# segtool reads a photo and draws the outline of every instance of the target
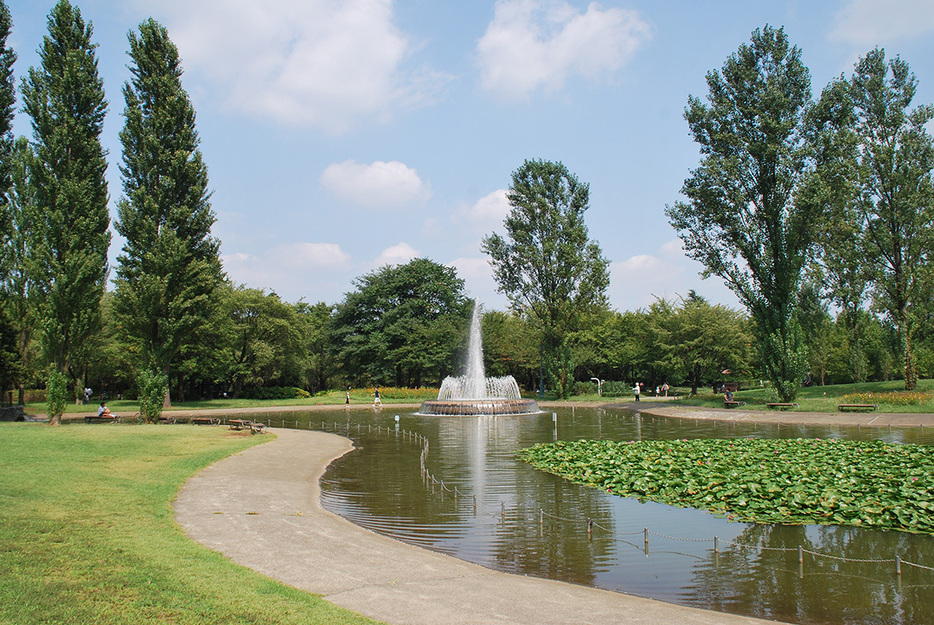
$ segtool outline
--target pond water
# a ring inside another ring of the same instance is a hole
[[[932,536],[833,526],[791,526],[738,523],[701,511],[627,499],[575,484],[537,470],[516,459],[514,452],[542,441],[587,439],[632,440],[754,437],[883,439],[893,442],[934,444],[934,432],[927,430],[752,425],[664,418],[611,409],[564,409],[537,415],[485,417],[427,417],[396,411],[389,405],[380,410],[358,409],[290,415],[295,427],[333,430],[352,439],[357,450],[333,463],[322,479],[322,504],[329,510],[375,532],[505,572],[556,579],[696,607],[803,624],[934,625],[934,540]],[[896,554],[901,559],[901,575],[896,574]],[[277,424],[282,417],[270,415],[269,422]]]

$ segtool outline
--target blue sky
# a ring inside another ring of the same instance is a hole
[[[92,26],[110,107],[103,138],[111,162],[108,175],[112,205],[121,195],[119,132],[123,124],[122,84],[129,78],[126,33],[151,16],[167,27],[184,63],[183,83],[194,104],[217,217],[213,232],[221,240],[224,268],[235,283],[274,291],[287,301],[336,302],[353,289],[353,279],[386,264],[422,257],[456,267],[470,294],[489,308],[506,309],[479,245],[483,236],[502,229],[510,176],[527,158],[561,161],[591,189],[587,225],[611,263],[610,304],[619,311],[647,307],[656,297],[675,298],[692,288],[715,303],[739,306],[718,278],[699,279],[700,265],[686,258],[663,209],[680,198],[680,187],[700,158],[682,116],[689,94],[706,98],[705,73],[714,70],[762,25],[783,26],[811,71],[814,96],[834,77],[850,72],[856,59],[877,45],[909,62],[920,83],[915,103],[934,103],[934,4],[930,0],[712,1],[436,0],[85,0],[75,3]],[[34,65],[54,0],[8,0],[14,24],[10,45],[18,52],[17,81]],[[16,133],[31,135],[28,118],[18,115]],[[115,234],[111,252],[112,264],[123,242]]]

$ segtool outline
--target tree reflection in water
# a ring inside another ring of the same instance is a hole
[[[934,623],[934,573],[903,565],[901,580],[897,579],[894,556],[897,552],[906,560],[916,562],[930,537],[896,532],[873,531],[837,526],[790,526],[749,524],[730,545],[722,545],[720,554],[710,553],[706,561],[695,567],[693,583],[684,590],[684,601],[697,607],[797,623],[836,624],[920,625]],[[803,563],[798,562],[798,546],[803,548]]]
[[[612,440],[760,437],[838,437],[928,443],[934,441],[931,431],[790,427],[653,418],[622,410],[559,410],[556,422],[551,416],[442,418],[402,414],[400,426],[430,440],[429,471],[467,496],[432,491],[422,480],[419,463],[421,444],[396,432],[392,409],[378,410],[335,411],[334,416],[308,415],[310,421],[342,420],[338,432],[352,437],[357,449],[331,466],[322,481],[323,506],[373,531],[506,572],[551,578],[700,607],[797,623],[861,625],[934,625],[934,571],[903,566],[901,578],[895,575],[894,557],[929,566],[934,562],[934,537],[833,526],[752,525],[733,523],[703,512],[620,498],[533,469],[515,457],[516,450],[551,440],[605,439]],[[848,561],[805,554],[802,578],[798,567],[798,545],[809,551],[826,553]],[[643,527],[665,538],[653,537],[648,556],[643,551]],[[721,537],[719,557],[713,553],[712,536]],[[596,524],[592,535],[586,531],[588,517]],[[883,563],[858,563],[853,560],[887,560]],[[548,514],[540,525],[540,509]]]

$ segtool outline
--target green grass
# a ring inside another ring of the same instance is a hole
[[[172,410],[263,408],[273,406],[294,406],[299,408],[303,406],[345,405],[346,391],[340,390],[331,390],[311,397],[280,400],[239,399],[218,399],[182,402],[173,401]],[[425,400],[437,398],[438,390],[429,388],[413,389],[381,388],[381,402],[387,404],[420,403]],[[93,401],[88,404],[66,404],[65,415],[95,415],[101,402]],[[108,407],[112,412],[125,413],[134,413],[139,411],[139,403],[135,400],[115,400],[106,401]],[[351,405],[372,405],[374,398],[373,389],[355,389],[351,391]],[[25,413],[42,417],[46,414],[46,404],[41,402],[28,402],[25,406]]]
[[[157,623],[300,624],[374,623],[307,593],[293,589],[236,564],[187,538],[174,520],[170,504],[185,481],[202,467],[259,442],[258,437],[240,437],[223,429],[143,426],[95,427],[0,423],[0,622],[20,625],[72,623],[117,624]]]
[[[892,381],[803,387],[799,389],[797,397],[794,401],[800,405],[792,410],[810,412],[838,412],[837,406],[842,403],[866,403],[879,404],[879,411],[898,413],[934,413],[934,379],[919,380],[917,389],[909,393],[904,392],[904,381]],[[769,389],[757,388],[739,391],[734,394],[734,400],[746,402],[746,408],[768,410],[766,403],[779,401]],[[681,398],[675,404],[723,408],[723,394],[712,394],[709,388],[699,390],[697,397],[687,397],[687,389],[677,389]]]

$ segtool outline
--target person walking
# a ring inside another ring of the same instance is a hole
[[[379,387],[376,387],[374,395],[374,406],[379,405],[381,406],[381,397]]]
[[[640,402],[640,395],[641,391],[640,384],[641,383],[637,382],[634,387],[633,390],[636,402]]]

